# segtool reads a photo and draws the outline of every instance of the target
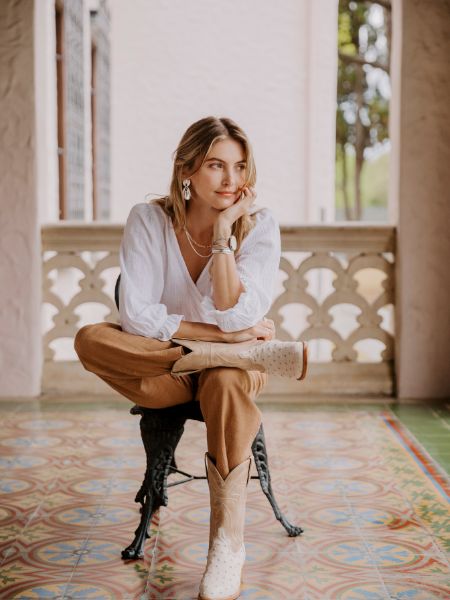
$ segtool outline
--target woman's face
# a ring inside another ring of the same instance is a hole
[[[239,199],[245,181],[246,169],[246,163],[244,150],[240,143],[230,138],[226,139],[217,142],[213,145],[200,168],[190,178],[191,182],[192,198],[190,202],[194,201],[221,211],[227,208]]]

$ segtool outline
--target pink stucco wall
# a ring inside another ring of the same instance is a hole
[[[450,397],[450,124],[449,109],[450,87],[450,3],[446,0],[434,0],[430,3],[419,0],[403,1],[394,33],[402,37],[401,72],[394,95],[399,117],[398,129],[399,135],[395,150],[398,172],[398,252],[397,275],[397,375],[398,395],[402,397]]]
[[[0,395],[27,396],[39,393],[40,387],[42,340],[40,326],[41,285],[40,236],[37,214],[35,172],[34,54],[33,43],[33,0],[3,0],[0,4],[0,106],[0,163],[1,167],[0,188],[0,366]]]

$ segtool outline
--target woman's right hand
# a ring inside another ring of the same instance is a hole
[[[235,343],[254,340],[255,341],[260,340],[269,341],[275,337],[275,326],[273,320],[269,319],[263,319],[255,325],[249,328],[234,332],[224,332],[223,334],[225,343]]]

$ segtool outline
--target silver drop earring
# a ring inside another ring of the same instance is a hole
[[[189,179],[185,179],[184,181],[183,179],[183,194],[185,201],[189,201],[191,197],[190,183],[191,183]]]

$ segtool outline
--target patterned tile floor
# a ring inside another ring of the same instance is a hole
[[[420,442],[418,420],[411,417],[409,430],[407,409],[394,410],[388,406],[301,406],[293,408],[262,407],[273,485],[278,502],[289,519],[306,530],[300,538],[289,538],[274,517],[257,481],[250,482],[246,524],[247,557],[241,598],[288,600],[429,600],[450,598],[448,550],[450,546],[449,487],[445,473]],[[129,415],[126,401],[93,398],[86,402],[68,399],[0,402],[0,599],[178,599],[195,599],[205,559],[208,530],[208,493],[205,481],[196,481],[169,490],[169,506],[154,518],[144,560],[123,562],[119,552],[130,542],[139,519],[138,506],[132,501],[143,474],[144,454],[139,435],[138,418]],[[204,424],[189,422],[177,453],[180,468],[202,474],[205,445]],[[442,408],[438,420],[448,423],[448,416]]]

